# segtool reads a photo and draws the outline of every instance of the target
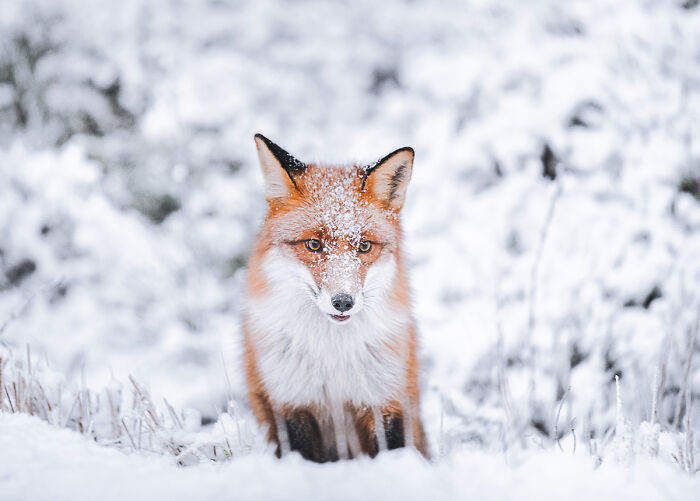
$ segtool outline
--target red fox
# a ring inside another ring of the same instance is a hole
[[[259,133],[255,138],[264,179],[267,208],[266,219],[255,241],[248,269],[248,294],[244,325],[246,383],[251,405],[258,422],[268,428],[268,440],[276,446],[277,457],[295,449],[306,459],[321,462],[350,458],[364,454],[374,457],[379,451],[414,445],[427,459],[428,449],[419,411],[418,365],[416,354],[416,334],[410,308],[409,288],[402,261],[400,215],[412,169],[414,153],[408,146],[397,150],[371,165],[333,166],[303,163]]]

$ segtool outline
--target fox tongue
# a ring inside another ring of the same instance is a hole
[[[333,318],[337,320],[342,321],[346,320],[350,317],[347,315],[332,315]]]

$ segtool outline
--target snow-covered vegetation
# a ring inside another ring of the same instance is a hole
[[[354,499],[370,491],[388,497],[522,498],[526,497],[694,499],[700,487],[700,122],[700,6],[695,0],[498,1],[409,1],[101,0],[0,0],[0,498],[190,499],[194,496],[296,498],[300,495]],[[247,253],[265,207],[253,139],[260,131],[303,160],[370,161],[408,144],[417,152],[403,217],[423,371],[422,411],[434,459],[430,465],[410,451],[391,452],[377,459],[318,466],[292,456],[277,462],[271,455],[247,408],[240,364],[240,320]]]

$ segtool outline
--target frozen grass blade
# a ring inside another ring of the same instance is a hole
[[[696,472],[694,449],[694,433],[691,424],[691,420],[690,416],[692,407],[691,406],[691,393],[689,389],[685,393],[686,421],[685,425],[686,431],[686,447],[687,469],[688,473],[692,475]]]
[[[180,419],[177,415],[175,411],[166,398],[163,398],[163,401],[169,413],[174,424],[180,428],[180,429],[184,429],[184,427]]]
[[[526,342],[527,352],[526,356],[528,360],[530,369],[529,394],[529,401],[531,409],[534,408],[535,374],[535,350],[532,338],[536,328],[537,316],[537,300],[540,264],[550,227],[554,218],[556,206],[563,192],[562,184],[558,182],[554,193],[551,198],[540,233],[530,273],[530,282],[528,296],[528,319],[526,333]]]
[[[10,394],[9,394],[7,386],[5,386],[4,389],[5,393],[7,397],[8,403],[10,407],[11,412],[13,413],[17,412],[14,407],[12,403],[12,400]]]
[[[139,419],[135,420],[138,422],[137,435],[137,441],[138,449],[142,449],[143,426],[143,420],[139,418]]]
[[[700,328],[700,308],[698,308],[698,313],[696,317],[695,325],[692,331],[687,352],[688,354],[684,367],[683,377],[676,405],[672,427],[674,430],[678,430],[680,423],[682,406],[688,386],[688,381],[697,339],[698,331]],[[685,412],[689,412],[688,406]]]
[[[12,383],[13,387],[13,392],[15,400],[15,406],[18,412],[22,412],[23,407],[20,399],[21,389],[21,381],[17,375],[17,381]]]
[[[563,395],[561,399],[553,426],[553,436],[561,452],[564,452],[560,442],[560,437],[558,429],[558,424],[560,417],[561,412],[563,405],[567,398],[570,392],[571,386],[569,385]]]
[[[121,422],[126,433],[130,441],[134,451],[138,449],[131,434],[125,421],[122,417]]]
[[[652,403],[650,417],[650,421],[653,426],[656,423],[658,418],[657,412],[658,396],[659,389],[658,384],[659,371],[658,366],[655,370],[652,385]]]

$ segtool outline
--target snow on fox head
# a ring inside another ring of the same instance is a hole
[[[407,298],[403,276],[396,271],[400,263],[399,246],[401,235],[399,216],[412,170],[413,152],[412,148],[401,148],[370,165],[329,166],[303,163],[259,133],[255,138],[265,182],[265,191],[268,204],[267,218],[258,239],[256,251],[262,261],[260,269],[250,278],[254,289],[277,293],[288,303],[279,307],[296,307],[300,314],[320,314],[336,325],[347,324],[356,316],[385,308],[389,303],[406,302]]]

